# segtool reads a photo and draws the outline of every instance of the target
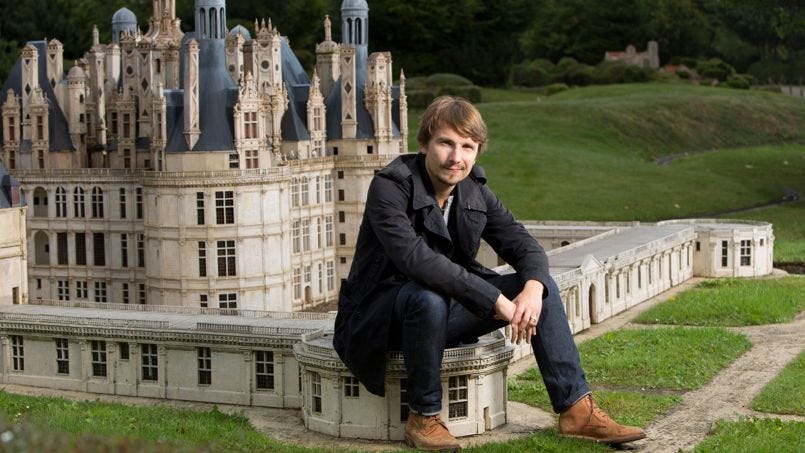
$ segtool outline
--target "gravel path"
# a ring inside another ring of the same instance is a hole
[[[641,450],[655,452],[676,452],[680,449],[691,449],[706,436],[715,422],[722,419],[735,419],[739,416],[775,417],[783,419],[805,421],[805,416],[783,416],[752,411],[749,406],[754,396],[805,348],[805,313],[801,313],[792,323],[757,326],[730,329],[748,336],[753,345],[751,349],[722,371],[710,382],[700,389],[686,393],[681,403],[675,406],[668,415],[651,424],[647,429],[647,438],[632,445]]]

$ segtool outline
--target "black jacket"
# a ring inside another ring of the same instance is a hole
[[[452,235],[445,224],[442,212],[436,202],[424,165],[424,154],[409,154],[398,157],[375,176],[370,185],[364,214],[357,241],[355,255],[348,278],[341,288],[333,344],[341,359],[370,392],[383,396],[386,358],[392,308],[400,287],[408,281],[415,281],[457,301],[479,317],[493,316],[495,303],[501,291],[484,279],[497,274],[478,263],[475,258],[482,238],[525,279],[535,279],[545,283],[549,274],[547,257],[543,249],[485,185],[486,179],[482,168],[475,166],[470,175],[456,186],[450,222]]]

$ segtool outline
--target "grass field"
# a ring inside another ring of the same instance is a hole
[[[615,331],[583,343],[578,347],[588,381],[595,391],[597,400],[618,422],[644,426],[679,401],[678,392],[700,388],[721,369],[748,349],[751,345],[745,337],[717,328],[694,329],[678,328],[663,328],[659,329],[631,329]],[[511,380],[509,384],[509,398],[551,411],[551,406],[538,368],[532,368]]]
[[[56,398],[25,396],[7,393],[0,390],[0,421],[4,420],[15,428],[9,431],[13,442],[0,443],[0,452],[6,446],[12,451],[74,451],[87,452],[88,445],[94,445],[100,451],[159,451],[164,452],[187,451],[216,451],[239,452],[268,451],[295,453],[316,451],[280,443],[256,431],[245,416],[223,414],[216,409],[205,411],[180,410],[162,406],[131,406],[90,401],[78,401]],[[49,444],[59,448],[48,449]]]
[[[805,350],[786,366],[784,370],[757,395],[751,404],[754,410],[783,414],[791,414],[805,416]]]
[[[789,189],[805,195],[805,103],[801,99],[765,92],[669,84],[644,84],[576,88],[542,99],[531,91],[489,90],[486,98],[493,101],[479,104],[490,130],[489,150],[479,160],[489,174],[489,184],[520,219],[541,220],[649,221],[697,216],[714,216],[736,209],[778,202]],[[775,229],[781,259],[805,262],[805,207],[801,203],[765,211],[727,215],[731,217],[761,219],[780,224]],[[421,111],[411,111],[408,118],[411,125],[410,149],[417,149],[415,134]],[[661,166],[655,158],[678,157]]]
[[[713,435],[709,436],[694,449],[695,453],[725,452],[736,453],[764,453],[797,452],[805,451],[805,423],[792,421],[787,423],[777,419],[746,418],[735,422],[722,421],[716,424]]]
[[[789,322],[800,312],[805,309],[805,276],[790,276],[782,279],[728,279],[708,280],[639,315],[633,322],[648,324],[667,324],[709,326],[737,326],[756,325]]]

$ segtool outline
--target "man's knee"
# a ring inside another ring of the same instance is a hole
[[[443,296],[431,290],[416,283],[410,282],[405,285],[398,294],[396,301],[395,311],[402,319],[421,318],[436,321],[446,321],[449,314],[449,300]]]

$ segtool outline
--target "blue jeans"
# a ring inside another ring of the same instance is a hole
[[[442,409],[442,390],[440,370],[445,348],[476,342],[478,337],[507,325],[505,321],[494,319],[494,314],[488,318],[482,319],[471,313],[460,304],[414,282],[408,282],[400,290],[397,296],[393,313],[389,348],[403,351],[408,378],[408,401],[411,409],[421,414],[436,414]],[[531,339],[533,350],[554,410],[559,414],[590,391],[580,364],[579,354],[568,325],[562,301],[556,283],[551,279],[547,284],[548,297],[544,299],[536,334]],[[522,289],[524,284],[516,274],[508,274],[489,279],[508,299],[513,299]]]

